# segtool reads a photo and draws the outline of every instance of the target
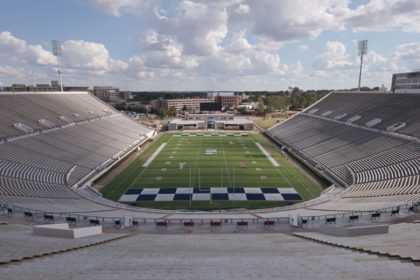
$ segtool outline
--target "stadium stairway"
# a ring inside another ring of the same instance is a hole
[[[389,233],[354,237],[342,237],[329,235],[316,232],[295,232],[293,235],[318,242],[335,246],[383,256],[396,257],[402,260],[407,260],[416,262],[420,262],[420,223],[401,223],[399,224],[394,224],[389,226]]]
[[[106,233],[96,236],[87,237],[78,239],[68,239],[48,237],[33,235],[31,226],[18,224],[2,224],[0,227],[0,265],[5,265],[13,263],[19,263],[23,261],[30,260],[41,257],[67,252],[99,245],[127,237],[130,235],[120,233],[116,234]]]

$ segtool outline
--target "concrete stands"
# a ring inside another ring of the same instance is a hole
[[[335,180],[337,184],[348,187],[342,194],[340,199],[316,206],[310,209],[337,210],[362,210],[369,205],[377,207],[380,205],[384,208],[393,206],[392,202],[401,203],[416,201],[419,197],[420,191],[420,138],[420,127],[416,120],[420,118],[420,111],[416,109],[420,104],[420,96],[413,94],[400,94],[402,95],[335,92],[296,116],[271,129],[268,134],[272,139],[289,150],[312,166]],[[405,124],[393,126],[398,123]]]
[[[194,231],[211,229],[210,220],[222,220],[221,231],[233,224],[250,231],[264,227],[277,228],[288,223],[289,216],[300,217],[326,216],[346,211],[373,211],[386,208],[391,212],[399,206],[407,204],[404,214],[409,213],[410,204],[419,201],[419,145],[415,138],[405,135],[374,130],[375,126],[384,123],[385,117],[379,116],[383,121],[370,122],[370,128],[354,124],[360,119],[334,112],[340,108],[328,109],[329,98],[334,98],[333,106],[340,106],[340,98],[333,94],[300,114],[271,129],[269,133],[276,142],[290,149],[297,155],[319,170],[333,176],[344,186],[350,186],[343,192],[324,195],[316,200],[282,208],[244,212],[240,210],[224,211],[219,213],[171,211],[137,208],[109,201],[92,191],[79,189],[80,185],[106,169],[129,151],[135,149],[143,141],[147,141],[152,131],[130,120],[87,93],[6,94],[0,94],[1,105],[7,114],[1,115],[4,136],[0,145],[0,202],[5,211],[33,214],[32,219],[44,219],[45,215],[52,215],[55,222],[65,222],[68,217],[83,225],[94,220],[102,224],[131,224],[134,220],[140,228],[145,224],[155,226],[156,221],[163,218],[168,221],[168,232],[187,221],[194,221]],[[23,113],[17,113],[11,109],[19,104],[29,108]],[[275,225],[264,225],[265,220],[275,220]],[[247,227],[236,223],[242,221],[249,223]],[[364,116],[361,110],[353,113]],[[382,95],[374,95],[381,101]],[[16,123],[24,124],[17,129]],[[316,105],[320,108],[314,112]],[[365,104],[359,104],[363,109]]]
[[[62,238],[45,238],[47,237],[33,235],[31,226],[21,225],[0,225],[0,264],[4,264],[12,262],[20,261],[24,259],[29,259],[41,256],[50,255],[55,253],[64,252],[83,247],[93,245],[123,237],[126,235],[122,234],[105,234],[94,236],[77,239],[66,239],[64,243]]]
[[[375,254],[384,255],[405,259],[409,259],[415,261],[420,261],[420,224],[406,223],[389,225],[389,233],[385,234],[360,236],[356,238],[336,236],[333,236],[315,232],[305,232],[295,233],[295,235],[337,246],[359,250],[365,252],[370,252]]]
[[[143,141],[147,140],[150,129],[132,121],[88,93],[27,93],[17,94],[1,93],[0,101],[0,197],[28,197],[66,199],[77,199],[81,198],[70,187],[75,186],[82,180],[99,172],[104,169]],[[16,108],[24,108],[17,112]]]
[[[414,263],[394,261],[373,255],[325,245],[284,234],[187,234],[145,234],[132,236],[79,251],[73,251],[1,268],[2,280],[18,279],[143,279],[277,279],[417,279],[419,268]]]

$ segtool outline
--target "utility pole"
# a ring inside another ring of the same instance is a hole
[[[359,74],[358,87],[358,91],[360,91],[361,85],[361,78],[362,70],[363,60],[363,56],[367,54],[367,52],[368,40],[362,40],[358,42],[358,54],[360,57],[360,69]]]
[[[61,75],[60,61],[60,57],[62,53],[61,43],[59,41],[53,40],[52,41],[52,51],[55,57],[56,55],[57,59],[57,62],[59,79],[61,92],[63,92],[63,87]]]

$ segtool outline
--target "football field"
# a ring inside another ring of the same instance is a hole
[[[310,180],[297,168],[275,150],[261,135],[254,133],[209,133],[166,133],[146,149],[143,154],[112,181],[102,192],[105,197],[118,201],[145,207],[167,208],[171,209],[182,208],[209,208],[246,207],[250,208],[279,206],[312,198],[318,196],[321,190],[314,182]]]

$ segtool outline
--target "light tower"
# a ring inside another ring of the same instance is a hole
[[[59,41],[53,40],[52,41],[52,51],[55,57],[56,55],[57,59],[58,73],[59,77],[60,85],[61,92],[63,92],[63,88],[61,74],[60,61],[60,57],[62,53],[61,43]]]
[[[363,65],[363,56],[367,54],[368,40],[362,40],[358,42],[358,55],[359,55],[361,60],[360,61],[360,69],[359,74],[358,87],[358,91],[360,91],[361,83],[362,63]]]

